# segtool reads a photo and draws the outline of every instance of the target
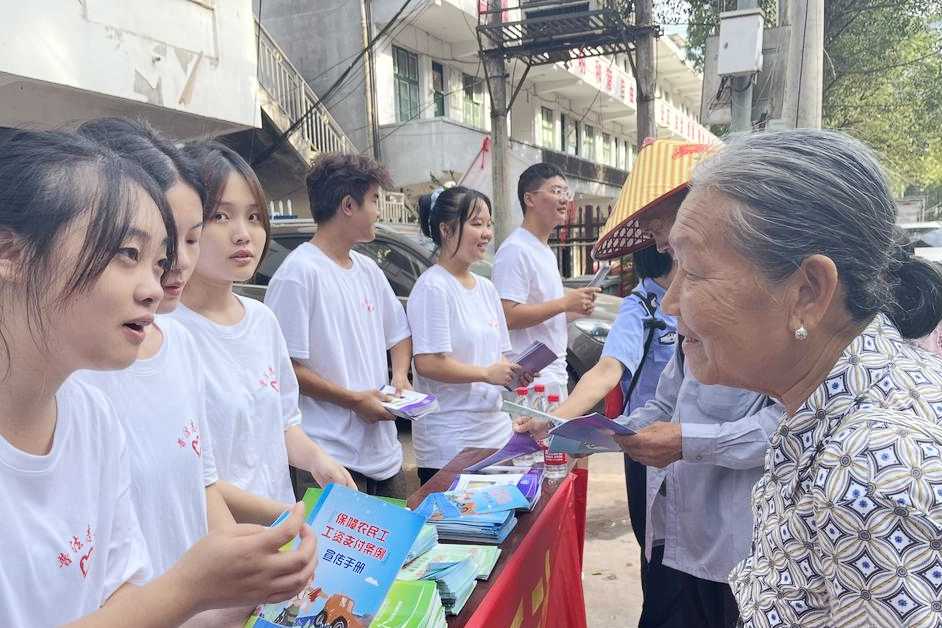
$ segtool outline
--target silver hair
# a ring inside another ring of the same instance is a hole
[[[911,258],[903,246],[903,232],[896,226],[897,208],[887,180],[876,154],[861,142],[844,133],[825,130],[797,129],[761,134],[740,134],[729,137],[725,146],[693,169],[691,187],[714,189],[737,202],[729,218],[728,231],[731,243],[769,278],[776,281],[789,277],[809,255],[822,254],[834,261],[846,296],[845,306],[856,320],[865,320],[882,311],[890,315],[905,336],[930,331],[942,315],[938,301],[942,298],[942,276],[936,268]],[[927,293],[915,294],[905,279],[921,280]]]

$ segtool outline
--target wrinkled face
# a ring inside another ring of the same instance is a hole
[[[683,351],[694,375],[704,384],[720,384],[762,391],[776,390],[775,379],[788,367],[795,345],[788,321],[790,306],[784,285],[773,282],[760,273],[753,263],[734,248],[727,237],[727,220],[736,205],[728,196],[702,188],[694,188],[680,208],[670,235],[670,245],[677,264],[676,273],[663,302],[664,311],[677,316],[678,333],[684,336]]]
[[[655,245],[659,252],[670,252],[669,235],[681,203],[685,196],[684,194],[676,194],[644,212],[637,220],[640,229],[654,239]]]
[[[364,194],[363,203],[357,203],[355,199],[350,198],[354,208],[351,222],[356,242],[370,242],[375,240],[376,234],[375,224],[380,219],[380,186],[373,184]]]
[[[136,360],[145,336],[144,328],[152,323],[163,293],[160,281],[165,269],[167,234],[158,209],[151,199],[141,192],[136,199],[138,215],[129,234],[117,254],[89,289],[74,295],[61,304],[50,304],[46,309],[46,344],[69,369],[117,370],[125,368]],[[62,240],[57,257],[61,268],[57,285],[51,286],[49,294],[54,296],[62,293],[71,270],[75,268],[86,236],[88,219],[80,219],[71,227]]]
[[[453,258],[469,265],[482,259],[486,256],[488,246],[493,237],[491,216],[490,211],[485,203],[477,201],[470,211],[470,216],[462,227],[460,245],[456,235],[446,234],[442,242],[442,251],[454,251]]]
[[[175,309],[185,286],[196,266],[200,251],[200,238],[203,226],[203,210],[199,195],[193,188],[182,182],[178,182],[166,192],[166,198],[171,207],[177,231],[177,253],[175,265],[163,278],[164,297],[160,304],[159,313],[166,313]]]
[[[571,192],[566,180],[560,176],[555,176],[545,180],[535,191],[525,193],[525,200],[529,200],[526,216],[536,220],[541,224],[549,228],[564,224],[567,217],[568,205],[571,198]]]
[[[267,243],[263,220],[265,208],[258,206],[250,187],[243,177],[236,172],[232,172],[221,196],[219,204],[203,227],[198,261],[194,271],[201,279],[215,283],[245,282],[252,277]]]

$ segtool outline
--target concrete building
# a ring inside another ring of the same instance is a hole
[[[256,21],[251,0],[150,0],[141,3],[122,0],[45,0],[41,2],[0,1],[0,127],[72,129],[88,119],[110,115],[146,118],[156,127],[176,139],[218,138],[234,147],[254,165],[270,197],[275,200],[275,210],[308,212],[303,175],[311,158],[321,151],[353,151],[353,145],[328,113],[313,106],[319,100],[272,37]]]
[[[102,115],[142,115],[177,138],[215,135],[261,126],[257,92],[255,28],[250,0],[155,0],[134,3],[111,0],[46,0],[39,2],[0,0],[3,18],[0,22],[0,127],[65,128]]]
[[[489,99],[477,51],[478,0],[421,0],[414,2],[396,19],[403,0],[325,0],[315,3],[299,0],[263,0],[260,18],[314,89],[325,96],[326,105],[359,150],[373,150],[389,167],[396,184],[412,194],[433,189],[437,182],[460,179],[478,153],[489,130]],[[511,169],[512,179],[528,165],[544,160],[561,165],[577,195],[576,206],[597,206],[603,215],[618,194],[638,147],[635,128],[636,90],[627,56],[619,55],[532,67],[510,111]],[[702,81],[672,37],[662,37],[657,44],[658,84],[656,114],[658,135],[708,143],[716,139],[697,122]],[[511,93],[523,71],[522,64],[508,63]],[[356,59],[366,41],[385,33],[366,56]],[[352,69],[339,87],[329,91],[352,64]]]

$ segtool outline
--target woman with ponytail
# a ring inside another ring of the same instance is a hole
[[[511,418],[501,410],[501,388],[509,384],[521,371],[521,366],[508,362],[504,355],[512,349],[499,296],[491,281],[472,272],[471,265],[484,258],[493,236],[490,200],[480,192],[460,186],[437,191],[419,199],[421,229],[439,248],[439,262],[420,276],[411,293],[407,314],[412,331],[416,391],[436,395],[440,408],[413,424],[413,439],[420,480],[425,483],[464,447],[502,447],[512,435]]]

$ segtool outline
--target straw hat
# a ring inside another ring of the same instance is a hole
[[[621,257],[652,244],[654,239],[640,230],[637,220],[643,213],[687,187],[692,166],[712,147],[708,144],[698,144],[680,141],[648,138],[638,153],[636,161],[630,174],[592,252],[593,259],[606,260]]]

